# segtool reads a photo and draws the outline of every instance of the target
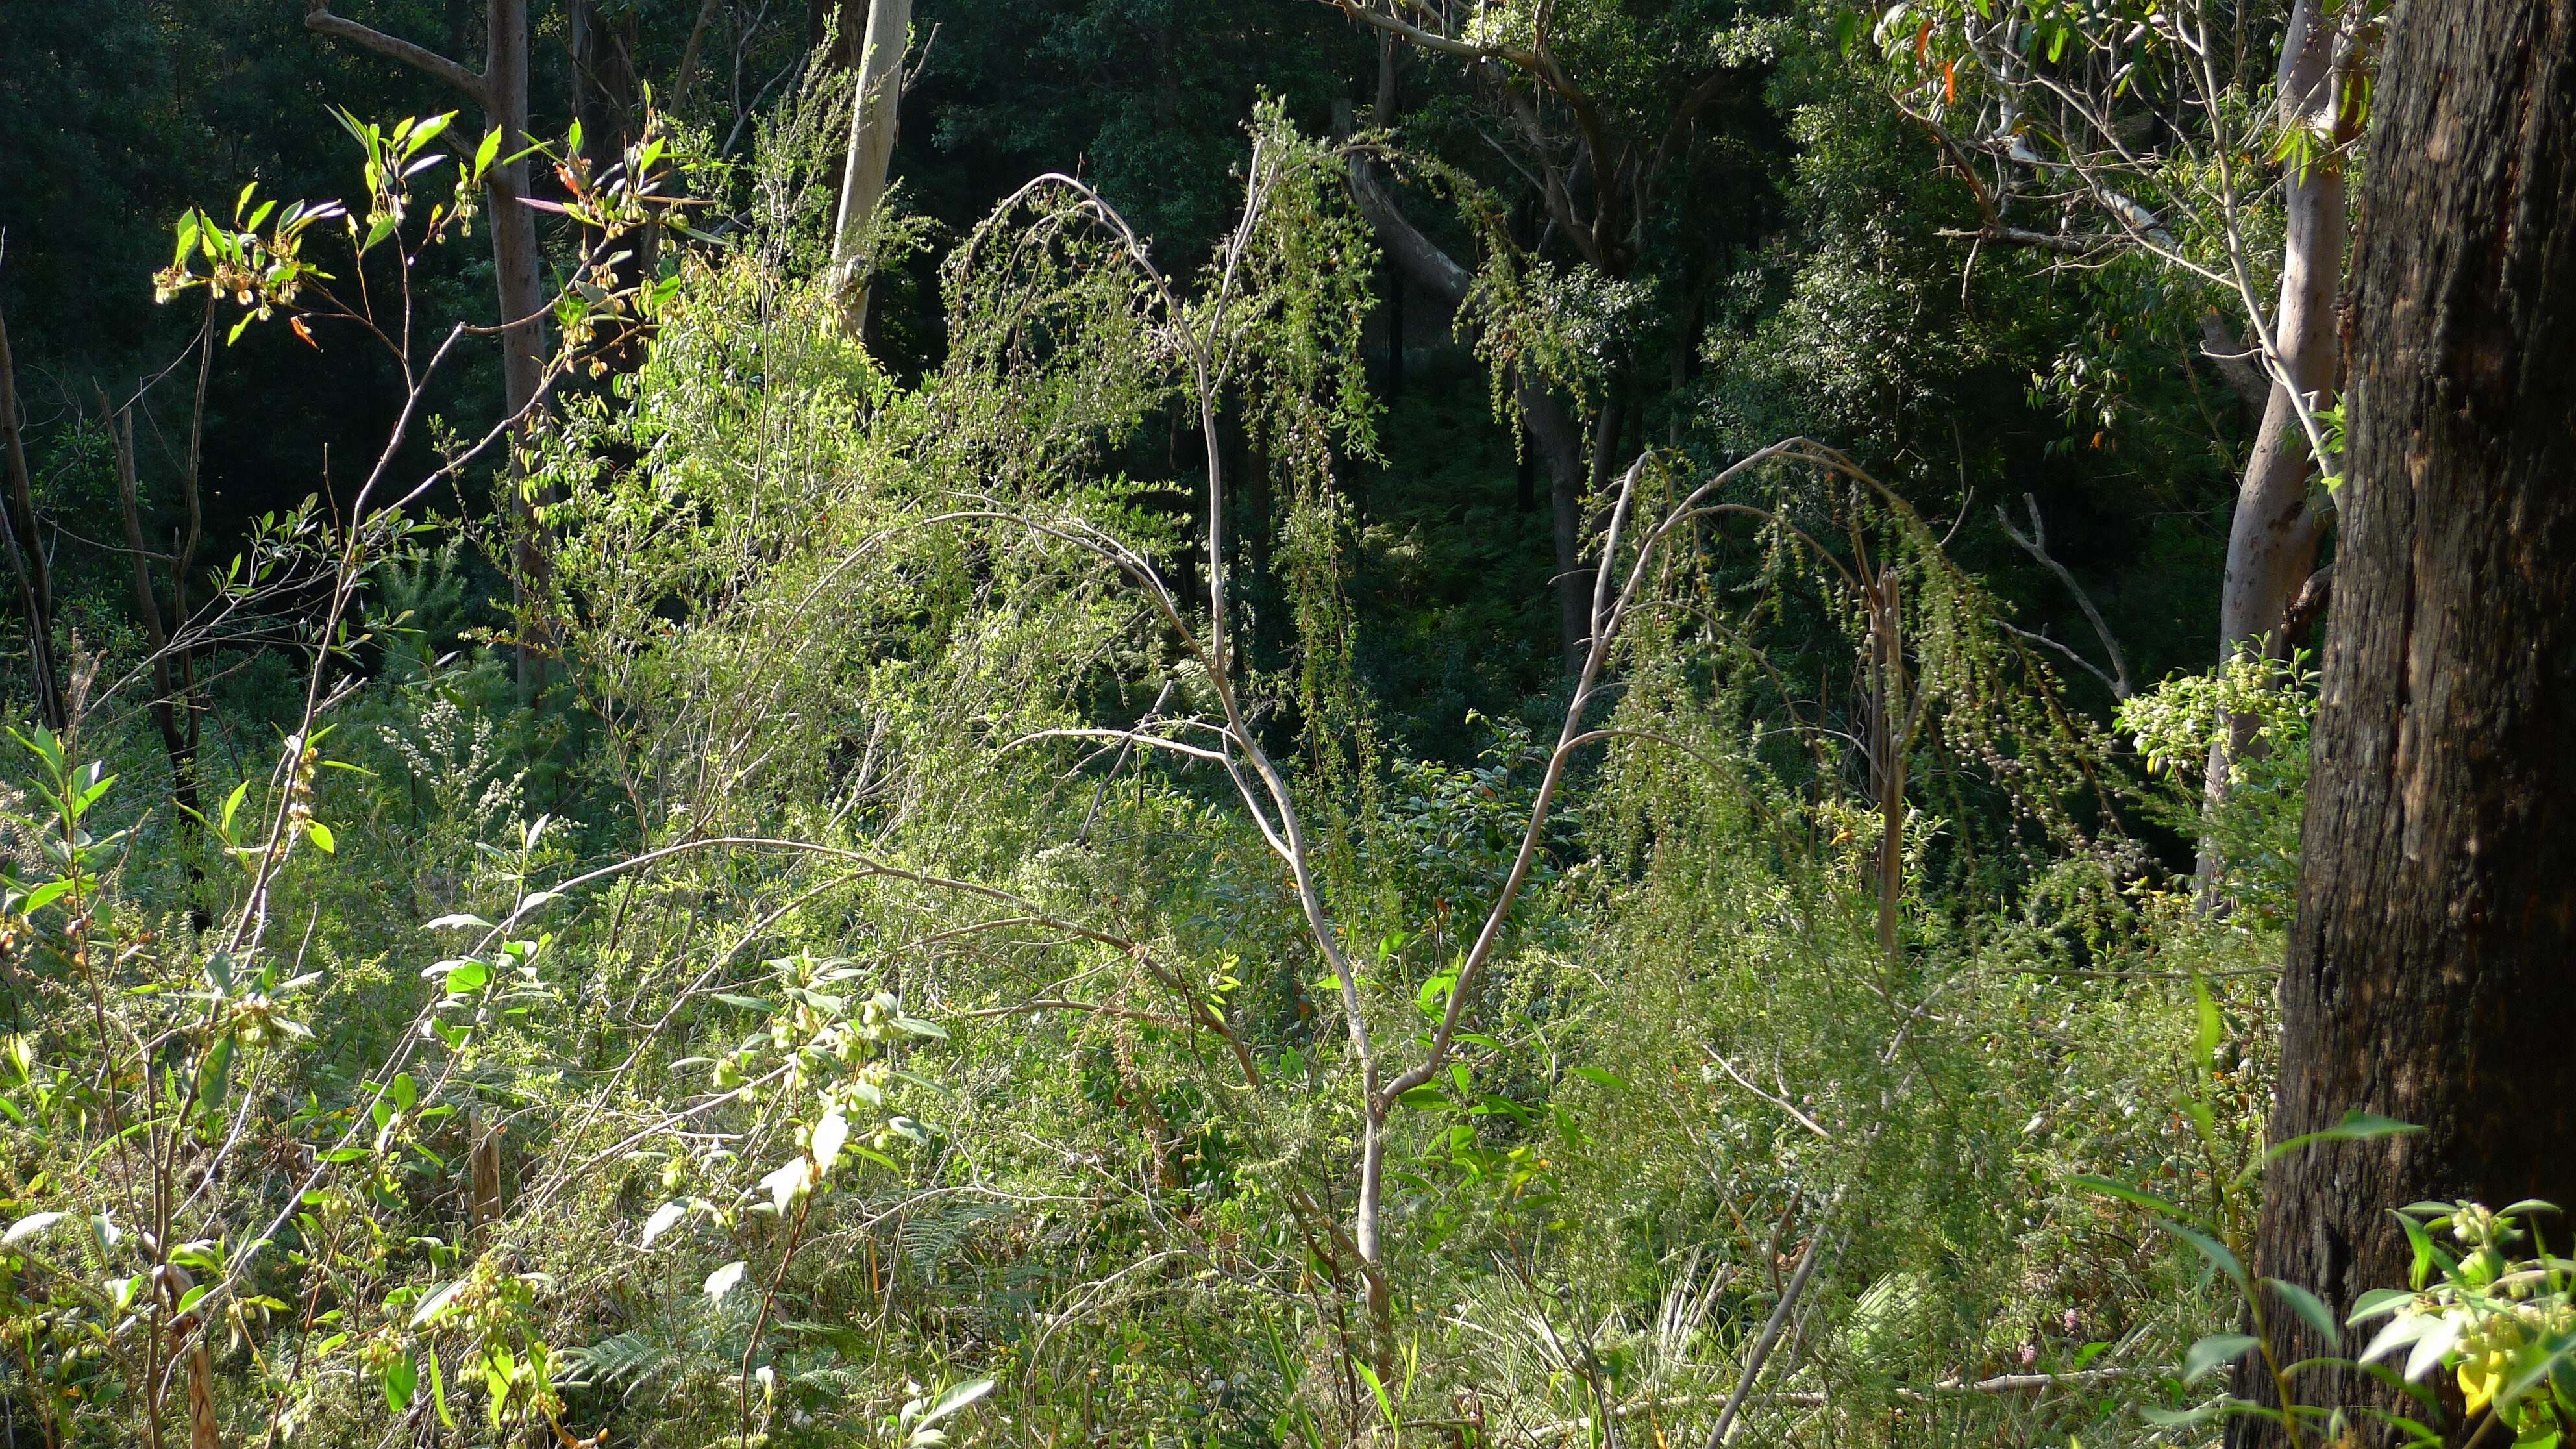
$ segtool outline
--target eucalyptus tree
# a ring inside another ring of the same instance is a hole
[[[547,295],[528,170],[530,43],[528,0],[487,0],[485,61],[479,72],[449,57],[332,12],[326,0],[306,0],[305,25],[314,32],[400,62],[436,80],[479,108],[498,144],[484,178],[491,197],[489,225],[499,315],[505,416],[512,428],[512,445],[504,473],[514,527],[514,591],[524,605],[547,570],[546,546],[534,503],[519,486],[526,433],[538,408],[545,367]],[[540,665],[536,653],[523,642],[517,658],[521,689],[532,691]]]
[[[2141,0],[2078,8],[2030,0],[1904,0],[1880,16],[1874,37],[1897,78],[1897,101],[1974,199],[1980,224],[1957,234],[1978,245],[2031,250],[2059,261],[2094,266],[2129,254],[2171,271],[2205,298],[2199,321],[2204,355],[2260,419],[2233,503],[2219,611],[2219,659],[2245,651],[2285,659],[2303,640],[2324,605],[2330,576],[2316,564],[2330,527],[2344,359],[2337,302],[2345,291],[2349,161],[2367,118],[2383,4],[2258,0]],[[2208,759],[2206,793],[2213,806],[2227,791],[2233,759],[2253,738],[2251,717],[2236,720]],[[2201,876],[2209,884],[2215,861],[2204,855]]]
[[[2345,534],[2337,567],[2340,621],[2326,647],[2298,914],[2281,991],[2283,1046],[2270,1136],[2286,1142],[2358,1107],[2422,1126],[2421,1134],[2330,1146],[2285,1159],[2269,1182],[2255,1246],[2258,1271],[2312,1286],[2341,1317],[2364,1290],[2406,1282],[2416,1252],[2387,1208],[2423,1199],[2541,1200],[2576,1208],[2576,1059],[2565,1050],[2563,1024],[2576,1009],[2576,916],[2566,884],[2576,857],[2566,822],[2576,785],[2576,498],[2565,482],[2575,463],[2576,237],[2563,222],[2576,201],[2576,33],[2565,4],[2528,0],[2397,7],[2390,26],[2354,279]],[[2383,1391],[2356,1372],[2330,1368],[2297,1389],[2310,1403],[2370,1402]],[[2544,1225],[2545,1240],[2563,1243],[2563,1220]],[[2271,1431],[2244,1419],[2240,1442]]]
[[[869,0],[863,34],[857,41],[856,83],[846,155],[841,173],[832,251],[842,326],[853,338],[865,334],[870,289],[860,270],[867,263],[865,244],[886,186],[897,130],[912,7],[911,0]]]

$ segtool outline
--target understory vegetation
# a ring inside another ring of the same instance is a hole
[[[2013,441],[1963,408],[2073,422],[2046,452],[2110,491],[2117,432],[2171,495],[2232,473],[2236,418],[2194,439],[2191,362],[2156,373],[2106,315],[2170,342],[2202,306],[2142,267],[1966,279],[1930,250],[1930,168],[1885,159],[1903,123],[1834,88],[1835,42],[1782,40],[1779,20],[1734,35],[1770,48],[1793,161],[1766,203],[1796,223],[1735,251],[1681,391],[1604,444],[1582,515],[1588,624],[1562,672],[1543,524],[1511,499],[1526,381],[1606,398],[1639,366],[1609,345],[1653,288],[1555,268],[1483,181],[1385,130],[1327,130],[1257,101],[1206,247],[1145,235],[1094,175],[1045,174],[959,227],[894,208],[866,238],[893,321],[942,339],[916,366],[839,326],[832,207],[852,85],[817,68],[730,140],[658,115],[606,166],[569,140],[541,405],[495,418],[441,400],[484,336],[408,286],[482,238],[476,188],[502,157],[463,121],[346,116],[365,176],[349,203],[192,209],[160,291],[204,319],[211,368],[287,329],[391,377],[388,422],[307,506],[258,519],[175,645],[125,614],[121,560],[62,583],[63,727],[12,677],[0,775],[0,1443],[14,1445],[2128,1445],[2215,1443],[2232,1366],[2316,1299],[2248,1276],[2316,684],[2304,653],[2191,672],[2219,562],[2196,505],[2139,503],[2122,624],[2152,683],[2009,621],[2080,618],[2032,504],[1993,520]],[[2396,1299],[2409,1346],[2537,1438],[2556,1411],[2507,1360],[2567,1326],[2557,1265],[2490,1212],[2463,1209]],[[1385,396],[1380,239],[1352,192],[1358,174],[1393,175],[1475,259],[1457,337]],[[46,435],[47,507],[134,487],[132,424],[79,415]]]

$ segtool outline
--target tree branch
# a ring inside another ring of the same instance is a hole
[[[2127,236],[2104,233],[2049,233],[1995,224],[1974,230],[1942,229],[1937,235],[1950,239],[1969,239],[1994,245],[2027,248],[2071,256],[2088,257],[2133,244]]]
[[[2204,353],[2238,395],[2247,408],[2258,414],[2267,407],[2273,384],[2259,365],[2259,351],[2244,347],[2218,310],[2210,309],[2202,314],[2200,321]]]
[[[2329,563],[2312,572],[2286,611],[2282,637],[2285,644],[2293,648],[2305,645],[2316,622],[2331,601],[2333,564]]]
[[[1443,35],[1353,0],[1320,0],[1325,4],[1332,5],[1351,18],[1429,49],[1473,60],[1504,60],[1533,71],[1538,70],[1538,57],[1531,52],[1505,47],[1487,47]]]
[[[1471,285],[1471,274],[1411,222],[1383,181],[1375,164],[1355,156],[1347,167],[1354,200],[1388,254],[1411,283],[1453,309],[1463,302]]]
[[[460,63],[422,47],[332,13],[323,0],[310,0],[304,20],[307,29],[324,36],[341,40],[418,69],[465,95],[489,115],[493,108],[483,77]]]
[[[1997,516],[2008,536],[2062,582],[2072,594],[2110,658],[2114,671],[2108,675],[2053,640],[2014,628],[2012,632],[2053,646],[2083,665],[2110,687],[2116,699],[2127,699],[2133,693],[2126,660],[2104,618],[2068,568],[2047,553],[2044,526],[2033,495],[2024,494],[2031,524],[2029,536],[2018,531],[2001,505],[1996,508]]]

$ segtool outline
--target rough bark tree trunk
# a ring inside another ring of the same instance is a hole
[[[542,525],[526,488],[523,452],[529,414],[541,387],[545,354],[544,295],[534,210],[522,203],[529,194],[528,162],[519,160],[496,165],[491,174],[491,229],[498,305],[503,326],[502,353],[506,416],[524,419],[512,433],[510,458],[503,474],[515,527],[513,586],[523,616],[516,663],[520,693],[531,700],[543,679],[543,641],[526,637],[528,611],[542,594],[550,569]],[[527,0],[491,0],[488,10],[484,111],[490,124],[503,130],[502,157],[526,148],[529,113],[529,41]]]
[[[2281,992],[2283,1051],[2270,1136],[2276,1142],[2327,1126],[2355,1107],[2421,1124],[2421,1135],[2308,1150],[2275,1166],[2256,1235],[2256,1270],[2313,1288],[2341,1316],[2363,1289],[2404,1285],[2412,1257],[2388,1210],[2419,1199],[2540,1197],[2576,1209],[2576,1057],[2564,1038],[2576,1011],[2576,830],[2576,526],[2576,228],[2576,9],[2560,0],[2407,1],[2393,14],[2381,74],[2360,241],[2344,516],[2306,822],[2302,893]],[[2357,1376],[2320,1374],[2297,1385],[2313,1403],[2387,1402],[2384,1392]],[[2265,1430],[2247,1425],[2235,1442],[2265,1442]],[[2293,1340],[2287,1359],[2316,1350]]]
[[[1584,433],[1562,403],[1549,389],[1523,381],[1516,387],[1516,399],[1527,428],[1548,474],[1555,570],[1553,575],[1558,604],[1560,652],[1565,661],[1578,661],[1590,633],[1591,581],[1581,559],[1586,482]]]
[[[864,337],[871,292],[865,277],[854,274],[863,261],[860,250],[886,186],[896,134],[902,85],[901,72],[908,43],[911,0],[871,0],[857,71],[857,87],[835,228],[833,258],[838,277],[842,326],[853,340]]]
[[[170,624],[165,620],[151,576],[150,556],[142,523],[131,412],[113,408],[103,391],[97,393],[103,422],[110,433],[136,613],[145,631],[154,693],[151,710],[163,740],[172,775],[171,799],[185,819],[199,815],[194,743],[180,715],[192,702],[181,695],[176,678]]]

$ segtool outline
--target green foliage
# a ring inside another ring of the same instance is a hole
[[[1574,501],[1609,573],[1597,703],[1564,727],[1542,526],[1500,502],[1513,451],[1473,395],[1517,365],[1587,402],[1639,387],[1639,333],[1673,327],[1682,279],[1551,256],[1476,169],[1353,143],[1453,203],[1434,229],[1478,243],[1477,346],[1389,411],[1368,384],[1381,258],[1304,103],[1186,86],[1167,117],[1058,93],[1013,114],[941,101],[941,146],[1116,142],[949,231],[894,222],[885,253],[939,242],[936,354],[868,346],[833,327],[822,240],[847,85],[809,73],[725,145],[689,121],[640,130],[626,175],[557,201],[587,230],[654,234],[652,274],[620,278],[612,250],[566,272],[553,379],[628,339],[634,367],[557,397],[521,459],[548,561],[512,604],[467,547],[507,532],[419,511],[498,448],[475,433],[260,531],[241,575],[323,600],[277,648],[245,638],[211,707],[202,821],[155,800],[153,741],[104,702],[2,772],[0,1395],[63,1446],[173,1437],[203,1413],[224,1442],[344,1443],[387,1430],[450,1443],[1638,1443],[1728,1432],[1764,1444],[2141,1442],[2225,1360],[2240,1287],[2305,1320],[2314,1300],[2241,1279],[2309,706],[2304,684],[2245,666],[2160,687],[2119,714],[2143,759],[2186,774],[2233,715],[2261,732],[2210,832],[2244,910],[2200,917],[2133,834],[2156,797],[2003,617],[2022,578],[1932,504],[2046,458],[2113,519],[2180,507],[2102,461],[2200,457],[2159,348],[2190,299],[2031,276],[1958,275],[1926,225],[1958,219],[1869,94],[1832,83],[1813,27],[1724,5],[1558,7],[1553,40],[1625,133],[1658,132],[1673,75],[1766,67],[1783,163],[1692,151],[1690,187],[1777,170],[1789,228],[1728,241],[1691,402],[1615,497]],[[497,145],[351,117],[363,202],[187,211],[163,285],[244,310],[382,321],[349,291],[462,229]],[[1000,64],[1033,31],[1063,68],[1156,57],[1119,86],[1154,92],[1218,64],[1189,6],[1066,6],[975,22],[923,83]],[[2483,1326],[2458,1368],[2531,1424],[2544,1410],[2512,1283],[2450,1264],[2405,1320]],[[1801,442],[1719,475],[1704,459],[1823,431],[1883,466]],[[551,687],[523,698],[506,664],[513,642],[543,641]],[[1535,43],[1537,8],[1484,11],[1485,41]],[[118,671],[148,663],[130,630],[94,647]],[[1436,141],[1471,112],[1450,93],[1417,128]],[[1639,223],[1666,243],[1697,214],[1680,201]],[[1227,36],[1306,33],[1274,15]]]
[[[2243,907],[2268,923],[2285,925],[2295,903],[2309,761],[2309,731],[2316,705],[2316,674],[2304,653],[2289,661],[2271,661],[2243,653],[2209,673],[2177,675],[2121,704],[2115,717],[2154,776],[2171,782],[2161,813],[2180,830],[2197,835],[2226,873],[2229,891]],[[2203,778],[2212,750],[2222,739],[2231,743],[2225,794],[2214,809],[2204,809]]]

